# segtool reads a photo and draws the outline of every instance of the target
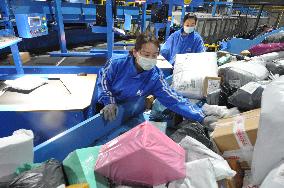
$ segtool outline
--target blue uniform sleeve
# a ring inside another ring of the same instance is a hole
[[[204,43],[202,38],[199,34],[197,37],[197,41],[196,45],[197,43],[195,53],[199,53],[204,52],[206,51]]]
[[[169,109],[179,114],[188,119],[195,120],[193,121],[203,122],[205,116],[201,108],[200,109],[197,105],[193,104],[187,99],[178,94],[172,89],[170,87],[167,83],[163,77],[163,73],[160,71],[159,79],[157,81],[155,87],[154,96],[165,106]]]
[[[98,102],[103,104],[106,105],[113,103],[116,103],[115,99],[112,93],[111,88],[112,83],[115,73],[115,68],[112,62],[112,60],[109,60],[103,69],[100,70],[97,86],[98,92]]]
[[[160,54],[168,61],[172,60],[171,59],[171,47],[173,46],[172,42],[173,43],[174,34],[170,35],[169,37],[163,45],[162,45]]]

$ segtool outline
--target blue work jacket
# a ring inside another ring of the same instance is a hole
[[[162,45],[161,50],[161,55],[172,64],[174,64],[174,62],[176,54],[195,53],[205,52],[205,48],[203,40],[201,36],[196,32],[195,31],[189,34],[185,35],[181,34],[183,33],[183,29],[181,29],[177,31],[170,35],[166,42]]]
[[[141,97],[146,97],[149,95],[153,95],[165,106],[169,109],[185,117],[185,118],[197,121],[202,122],[205,116],[203,112],[199,107],[192,103],[187,99],[178,94],[171,88],[163,77],[162,71],[156,66],[152,69],[148,71],[138,72],[135,66],[135,58],[131,55],[127,55],[125,56],[111,59],[100,71],[97,84],[98,94],[98,102],[107,105],[111,103],[119,104],[130,101],[137,101]]]

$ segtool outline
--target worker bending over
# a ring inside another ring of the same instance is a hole
[[[176,91],[171,88],[164,79],[162,71],[156,66],[159,53],[159,41],[152,35],[141,34],[137,37],[134,49],[127,55],[110,59],[103,69],[100,71],[97,84],[98,92],[98,101],[103,107],[102,112],[105,119],[111,121],[115,119],[117,114],[118,105],[124,105],[124,110],[135,109],[135,112],[132,112],[132,117],[141,113],[145,110],[145,98],[150,95],[154,95],[164,106],[178,114],[179,114],[188,119],[200,122],[203,122],[205,116],[201,108],[192,103],[187,99],[176,93]]]

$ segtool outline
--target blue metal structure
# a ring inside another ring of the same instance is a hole
[[[24,74],[24,72],[20,56],[18,48],[17,43],[21,41],[21,39],[19,38],[6,42],[2,42],[3,43],[5,44],[1,44],[1,42],[0,43],[0,50],[9,46],[11,50],[13,57],[15,65],[13,68],[14,70],[16,69],[17,74]],[[4,39],[5,41],[5,37],[3,37],[2,40]]]
[[[46,16],[43,14],[34,13],[32,14],[15,14],[15,18],[18,31],[19,37],[26,38],[31,38],[49,34],[48,33],[48,30]]]
[[[221,50],[224,50],[230,52],[230,53],[239,54],[244,50],[250,49],[251,47],[260,43],[268,36],[279,32],[284,30],[284,27],[282,27],[278,29],[260,36],[252,40],[248,39],[236,38],[232,38],[231,40],[227,41],[225,45]]]
[[[14,60],[15,67],[18,74],[23,74],[24,72],[22,65],[22,61],[21,60],[17,43],[21,41],[21,39],[19,38],[14,38],[13,35],[15,34],[12,23],[11,23],[10,19],[10,15],[9,2],[6,0],[4,0],[4,3],[1,3],[0,8],[2,9],[3,15],[3,19],[5,27],[5,29],[4,30],[0,30],[1,41],[0,44],[0,49],[3,49],[7,47],[10,47]],[[12,35],[12,39],[11,37]]]
[[[96,140],[102,139],[105,136],[112,132],[116,129],[122,124],[123,110],[121,107],[119,110],[118,118],[114,121],[109,123],[104,120],[100,114],[98,114],[61,133],[54,137],[39,145],[34,148],[34,152],[35,162],[41,162],[47,159],[51,158],[55,158],[58,160],[62,161],[68,154],[76,149],[87,147],[94,145]],[[64,148],[64,150],[61,149]]]

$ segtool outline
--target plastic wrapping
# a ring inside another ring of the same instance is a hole
[[[152,109],[150,114],[149,119],[152,121],[156,121],[158,122],[172,120],[174,118],[174,114],[171,110],[167,109],[164,105],[162,105],[156,98],[153,103]]]
[[[207,132],[207,130],[204,126],[197,122],[191,122],[186,120],[177,126],[180,127],[180,128],[171,135],[170,136],[171,139],[177,143],[178,143],[187,136],[191,136],[193,138],[197,140],[209,148],[212,148],[212,143]]]
[[[40,166],[32,170],[24,172],[18,176],[10,183],[9,188],[20,188],[18,187],[25,188],[52,188],[65,187],[65,182],[63,173],[62,168],[60,162],[53,159],[47,161]]]
[[[284,58],[284,51],[279,51],[281,52],[274,52],[265,54],[258,56],[256,56],[251,58],[250,62],[261,63],[264,65],[268,62],[269,62],[282,58]]]
[[[222,84],[226,84],[228,85],[232,88],[236,88],[237,89],[252,81],[261,81],[267,78],[269,74],[269,73],[265,66],[259,63],[251,62],[246,62],[248,63],[242,62],[232,62],[234,63],[229,63],[219,67],[219,74],[223,79],[224,83]]]
[[[108,188],[108,180],[100,175],[94,172],[94,168],[93,168],[96,162],[100,148],[102,148],[100,146],[96,146],[94,147],[85,148],[81,149],[78,149],[72,152],[64,159],[63,163],[64,171],[67,177],[69,185],[70,184],[88,183],[91,188]]]
[[[265,44],[270,43],[279,43],[284,42],[284,31],[281,31],[279,32],[268,36],[261,42]]]
[[[202,108],[203,111],[206,116],[215,116],[219,118],[224,118],[231,117],[231,116],[239,114],[239,112],[237,108],[233,108],[229,109],[225,106],[212,105],[204,104]]]
[[[221,89],[220,91],[218,105],[221,106],[225,106],[230,107],[228,108],[235,107],[229,103],[228,102],[228,97],[230,97],[233,93],[237,91],[237,89],[235,88],[230,87],[229,84],[223,84],[221,85]]]
[[[284,161],[283,161],[272,170],[266,177],[260,187],[261,188],[283,188],[284,186]]]
[[[206,98],[206,103],[210,105],[218,105],[219,103],[219,101],[221,89],[217,89],[219,90],[216,90],[208,94]]]
[[[212,52],[205,52],[203,53],[199,53],[177,54],[176,57],[175,64],[173,74],[173,80],[172,84],[173,88],[181,94],[186,97],[195,99],[199,99],[203,98],[203,81],[206,76],[213,77],[217,77],[217,57],[216,53]]]
[[[256,45],[250,48],[249,50],[251,54],[251,55],[256,56],[268,53],[282,51],[284,50],[284,43],[272,43],[262,44],[263,43]]]
[[[266,67],[268,70],[269,71],[273,74],[275,74],[284,75],[284,59],[280,59],[282,60],[271,61],[273,62],[268,62],[266,65]]]
[[[127,132],[102,146],[95,167],[95,171],[109,178],[115,182],[124,185],[147,185],[151,186],[166,183],[173,180],[180,179],[185,177],[185,153],[184,149],[174,142],[163,133],[148,122],[144,122]]]
[[[283,134],[284,132],[284,128],[283,124],[284,120],[284,76],[283,76],[269,84],[266,88],[263,93],[260,124],[258,130],[256,143],[254,148],[252,165],[253,183],[255,184],[259,184],[263,181],[265,177],[283,158],[284,154],[284,146],[283,148],[284,138]]]
[[[239,89],[231,96],[228,98],[228,102],[233,105],[237,107],[238,107],[238,109],[246,111],[258,108],[260,108],[261,104],[262,93],[267,83],[264,83],[250,82]]]
[[[0,138],[0,178],[4,176],[8,176],[12,174],[16,171],[16,168],[24,163],[29,163],[33,162],[33,140],[34,136],[32,131],[28,130],[21,129],[16,131],[15,131],[12,136]]]
[[[186,178],[184,179],[174,181],[169,184],[168,188],[217,188],[218,186],[216,181],[223,180],[221,179],[229,178],[233,177],[236,173],[230,168],[227,162],[220,156],[209,149],[198,141],[188,136],[179,143],[185,149],[187,153],[186,164]],[[166,188],[165,184],[154,188]]]

